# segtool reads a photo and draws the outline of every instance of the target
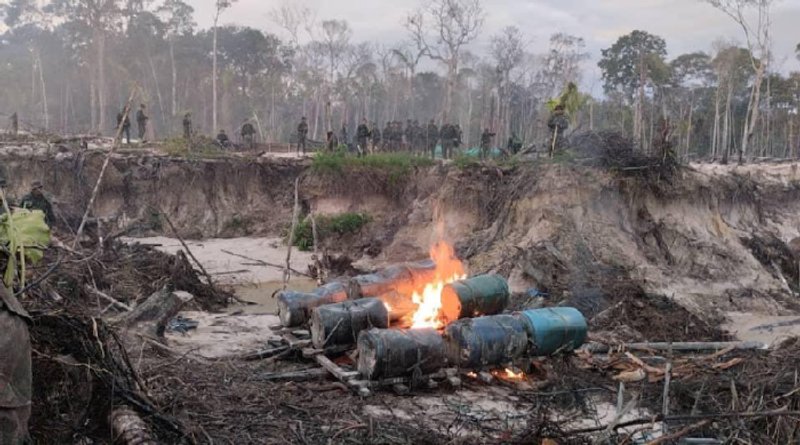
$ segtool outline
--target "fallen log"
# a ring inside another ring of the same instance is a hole
[[[608,345],[593,343],[585,346],[581,349],[591,353],[607,353],[614,350],[657,351],[696,352],[719,351],[727,349],[740,350],[747,350],[768,349],[768,345],[761,342],[676,342],[672,343],[668,342],[655,342],[653,343],[633,343],[618,345]]]
[[[315,308],[323,305],[344,302],[347,298],[347,294],[344,284],[337,282],[333,282],[321,287],[310,293],[304,293],[285,290],[278,293],[277,302],[281,323],[286,327],[296,327],[305,324],[309,319],[311,311]]]
[[[529,342],[525,322],[519,317],[511,315],[497,315],[470,319],[470,318],[457,321],[447,326],[443,334],[447,359],[450,364],[464,368],[480,369],[486,366],[495,366],[510,362],[525,355],[530,353]]]
[[[509,302],[510,294],[507,282],[504,278],[498,275],[484,275],[452,283],[445,286],[442,292],[442,308],[441,313],[446,325],[462,318],[467,318],[498,314],[505,310]]]
[[[255,376],[255,380],[268,381],[303,381],[321,379],[325,378],[329,376],[329,371],[323,368],[314,368],[300,371],[281,372],[273,373],[266,373]]]
[[[385,329],[389,327],[389,314],[385,305],[381,300],[374,298],[368,298],[354,301],[350,301],[317,307],[312,312],[310,324],[312,343],[316,349],[325,349],[325,347],[354,345],[358,338],[358,334],[362,331],[373,328],[380,328]]]
[[[126,445],[157,445],[157,443],[148,429],[147,425],[139,415],[129,407],[118,407],[111,412],[109,419],[113,434],[113,442]]]
[[[112,322],[117,326],[125,328],[141,327],[146,333],[152,337],[163,337],[167,323],[179,313],[183,306],[194,298],[190,293],[178,291],[178,292],[169,291],[166,287],[153,294],[131,311],[116,319]]]
[[[432,374],[445,366],[445,346],[441,334],[433,329],[392,330],[372,329],[360,333],[358,340],[358,371],[365,378],[369,380],[387,379],[389,378]]]

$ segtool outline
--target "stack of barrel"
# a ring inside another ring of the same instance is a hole
[[[482,275],[446,285],[442,292],[442,306],[440,316],[445,326],[443,333],[435,329],[407,329],[410,318],[417,309],[410,296],[434,279],[435,265],[431,260],[394,266],[374,274],[356,277],[348,281],[329,284],[311,293],[282,292],[278,297],[281,322],[289,328],[309,323],[313,344],[317,349],[358,348],[358,371],[370,380],[434,373],[447,366],[474,369],[497,367],[525,357],[550,355],[559,351],[571,351],[584,343],[587,332],[586,319],[574,308],[555,308],[532,310],[511,314],[502,314],[509,304],[510,294],[506,280],[498,275]]]

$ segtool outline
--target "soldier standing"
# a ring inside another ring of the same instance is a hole
[[[221,148],[226,149],[230,147],[230,140],[224,129],[223,128],[218,134],[216,138],[218,144]]]
[[[564,138],[564,134],[569,127],[569,121],[565,113],[565,109],[563,105],[559,104],[555,108],[553,113],[548,121],[548,128],[550,129],[551,133],[550,157],[552,157],[555,150],[561,146]]]
[[[387,120],[386,126],[384,128],[382,136],[383,138],[383,150],[388,152],[392,151],[391,143],[392,137],[392,123]]]
[[[140,141],[145,142],[145,137],[146,133],[147,125],[149,118],[150,117],[145,114],[146,106],[141,103],[140,108],[137,112],[136,117],[138,128],[138,134]]]
[[[340,132],[339,139],[339,143],[347,145],[349,141],[348,134],[347,126],[346,122],[343,122],[342,125]]]
[[[336,151],[338,148],[339,143],[338,139],[333,131],[328,131],[327,134],[326,144],[327,146],[327,150],[332,153]]]
[[[122,133],[125,137],[128,145],[130,145],[130,119],[124,108],[123,111],[119,112],[117,116],[117,128],[122,128]]]
[[[242,140],[244,144],[246,144],[249,149],[254,149],[255,145],[255,139],[256,131],[249,119],[246,119],[243,124],[240,131]]]
[[[446,123],[442,125],[440,133],[442,145],[442,155],[443,159],[449,159],[451,155],[453,147],[454,140],[453,131],[454,133],[454,128],[450,123]]]
[[[433,119],[431,119],[427,127],[425,140],[426,142],[426,147],[430,153],[433,159],[435,159],[436,149],[439,137],[439,129]]]
[[[366,117],[362,122],[357,128],[356,134],[357,138],[358,152],[361,154],[365,154],[368,150],[368,142],[371,135]]]
[[[371,127],[372,127],[371,131],[372,141],[372,153],[378,153],[381,142],[381,132],[378,126],[375,122],[372,122]]]
[[[485,127],[485,129],[481,136],[481,148],[480,155],[481,159],[486,159],[488,158],[491,147],[492,140],[496,133],[491,133],[489,129]]]
[[[305,154],[306,148],[307,137],[309,129],[306,117],[302,117],[297,129],[298,137],[297,154]]]
[[[189,140],[192,138],[192,124],[191,113],[187,112],[184,116],[182,122],[184,134],[184,139]]]

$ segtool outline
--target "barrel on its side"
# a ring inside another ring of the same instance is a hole
[[[311,310],[319,306],[341,302],[347,299],[346,287],[342,283],[334,282],[321,287],[310,293],[306,293],[291,291],[283,291],[277,294],[277,303],[279,311],[279,317],[283,326],[288,327],[296,327],[305,324],[309,319]]]
[[[351,279],[348,284],[348,298],[353,299],[377,297],[392,292],[397,292],[410,298],[413,291],[421,288],[427,283],[434,279],[436,264],[431,260],[417,262],[395,265],[373,274],[358,276]]]
[[[396,291],[391,291],[376,297],[382,301],[389,311],[390,319],[393,323],[393,327],[399,327],[393,322],[398,322],[402,320],[410,320],[411,316],[416,312],[419,307],[418,303],[414,303],[413,298],[410,296],[402,294]]]
[[[432,374],[445,366],[444,342],[439,332],[432,329],[390,330],[373,329],[366,331],[362,331],[358,339],[358,370],[364,378],[374,380],[388,378],[409,376],[417,372],[423,375]]]
[[[446,323],[451,323],[459,319],[498,314],[502,312],[508,306],[510,295],[507,282],[502,276],[492,274],[479,276],[464,280],[455,282],[445,286],[442,292],[442,315]]]
[[[382,301],[378,299],[370,298],[321,306],[313,309],[310,322],[310,328],[313,346],[319,349],[334,346],[346,346],[355,344],[361,331],[373,328],[389,328],[389,315],[386,307]]]
[[[588,330],[587,322],[581,312],[574,308],[566,307],[557,307],[524,311],[518,315],[524,321],[532,346],[533,354],[543,356],[552,354],[558,351],[571,351],[583,345],[586,339]]]
[[[479,368],[500,365],[526,355],[529,351],[528,335],[525,323],[518,317],[510,315],[497,315],[491,316],[459,320],[447,326],[444,333],[446,349],[446,356],[450,364],[466,368]]]

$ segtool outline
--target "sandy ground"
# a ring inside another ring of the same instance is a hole
[[[722,327],[729,331],[742,341],[757,341],[769,344],[774,344],[791,337],[800,337],[800,316],[769,316],[749,313],[731,312],[726,315],[731,321]]]
[[[212,239],[200,241],[186,241],[192,252],[208,271],[219,283],[232,286],[238,297],[253,304],[231,306],[224,313],[216,314],[190,311],[179,314],[199,323],[198,328],[186,334],[168,333],[167,337],[171,347],[184,352],[191,352],[209,359],[221,359],[264,348],[269,340],[276,337],[269,326],[279,325],[276,302],[272,296],[275,291],[282,288],[282,270],[275,267],[266,267],[257,263],[261,261],[280,265],[285,263],[286,248],[279,238],[234,238],[230,239]],[[180,240],[164,237],[129,239],[125,241],[155,245],[157,249],[173,254],[183,249]],[[311,254],[293,249],[291,267],[304,272],[311,261]],[[310,290],[316,287],[315,281],[301,277],[295,277],[290,282],[290,288],[297,290]],[[229,254],[225,251],[251,258],[246,259]]]

